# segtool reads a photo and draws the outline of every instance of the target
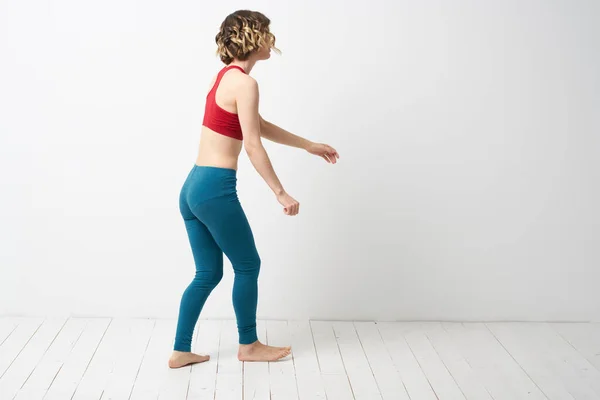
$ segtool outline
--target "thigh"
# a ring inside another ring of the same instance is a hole
[[[253,269],[261,262],[256,247],[254,236],[245,213],[237,197],[227,197],[214,199],[204,202],[201,206],[194,210],[207,227],[218,245],[229,259],[235,269]]]
[[[204,223],[203,223],[195,217],[193,218],[184,220],[197,271],[215,272],[217,275],[222,273],[223,263],[223,252]]]

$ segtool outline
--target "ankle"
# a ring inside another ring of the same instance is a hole
[[[250,348],[256,346],[260,344],[260,342],[261,341],[257,340],[255,342],[248,344],[239,344],[240,348]]]

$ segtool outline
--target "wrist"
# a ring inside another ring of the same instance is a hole
[[[281,188],[278,188],[274,190],[274,192],[276,196],[280,196],[284,194],[285,192],[285,191],[282,186]]]
[[[307,151],[311,148],[312,144],[313,146],[314,144],[315,143],[307,139],[306,138],[303,144],[302,148]]]

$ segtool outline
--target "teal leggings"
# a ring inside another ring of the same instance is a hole
[[[261,262],[250,226],[238,198],[236,186],[237,181],[236,170],[227,168],[194,165],[180,191],[179,207],[184,221],[192,251],[196,270],[194,278],[184,292],[181,299],[174,346],[174,350],[187,352],[191,351],[191,342],[194,329],[206,299],[223,277],[223,252],[228,257],[234,270],[234,278],[232,298],[235,313],[240,344],[249,344],[258,340],[256,328],[256,315],[258,296],[258,279]]]

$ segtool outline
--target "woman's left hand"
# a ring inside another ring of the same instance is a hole
[[[337,151],[332,147],[326,144],[320,143],[311,143],[306,150],[310,153],[319,156],[323,158],[329,163],[335,164],[340,157]]]

